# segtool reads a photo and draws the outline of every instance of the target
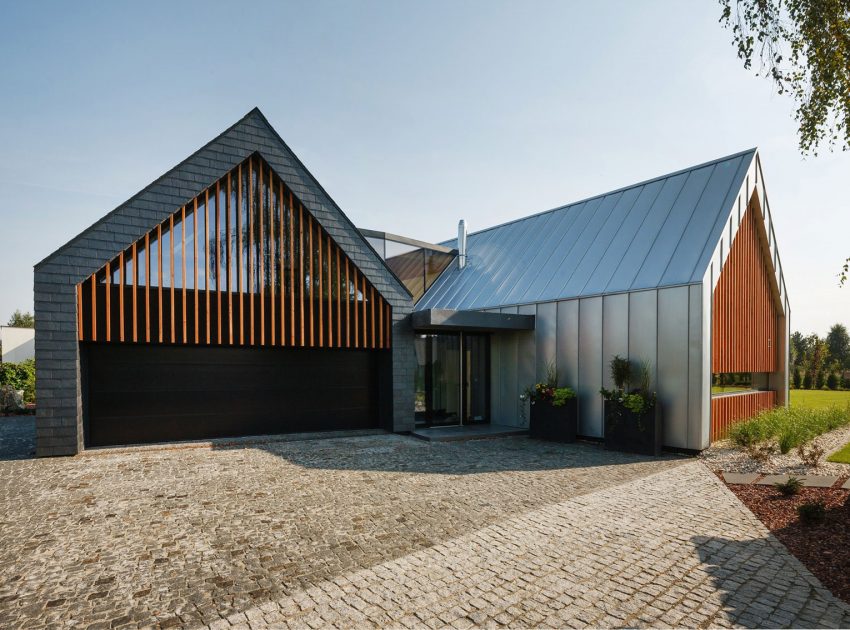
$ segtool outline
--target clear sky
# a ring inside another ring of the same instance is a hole
[[[720,27],[717,2],[386,2],[237,3],[233,2],[3,2],[0,42],[0,324],[17,308],[32,309],[32,265],[169,169],[257,105],[356,225],[437,241],[454,236],[458,218],[465,218],[472,231],[759,145],[792,306],[792,328],[824,334],[835,320],[850,325],[850,288],[838,289],[836,275],[850,248],[850,151],[803,159],[798,152],[792,101],[775,94],[770,84],[742,68],[727,32]]]

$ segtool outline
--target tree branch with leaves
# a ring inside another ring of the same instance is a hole
[[[750,69],[755,58],[761,63],[758,75],[769,77],[780,94],[789,94],[796,102],[795,118],[798,123],[799,148],[803,154],[817,154],[818,147],[825,143],[831,148],[838,146],[843,150],[850,149],[850,0],[719,0],[722,7],[721,24],[732,31],[734,44],[745,68]]]

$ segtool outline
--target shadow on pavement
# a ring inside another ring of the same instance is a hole
[[[291,442],[258,442],[247,444],[213,444],[214,450],[227,450],[249,448],[265,451],[298,466],[307,468],[358,471],[418,473],[449,475],[468,475],[485,473],[519,471],[541,471],[632,464],[684,461],[684,456],[667,455],[658,458],[607,451],[599,444],[588,442],[564,444],[519,437],[474,440],[459,442],[428,442],[402,435],[385,434],[378,436],[353,437]],[[345,448],[340,448],[341,440],[345,440]]]
[[[35,456],[35,415],[20,415],[18,416],[0,417],[0,461],[29,459]]]

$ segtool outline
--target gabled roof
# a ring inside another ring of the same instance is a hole
[[[280,136],[256,106],[242,118],[195,152],[35,265],[35,271],[47,271],[53,262],[76,283],[99,269],[121,251],[165,219],[253,153],[261,155],[283,181],[292,189],[304,206],[341,247],[382,294],[391,293],[402,302],[410,303],[410,292]]]
[[[756,150],[752,149],[468,235],[468,263],[462,271],[453,265],[437,280],[414,309],[481,309],[701,282]],[[441,244],[456,248],[456,239]]]

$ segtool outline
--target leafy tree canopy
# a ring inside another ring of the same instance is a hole
[[[29,312],[22,313],[20,310],[16,310],[10,318],[7,325],[11,327],[34,328],[34,316]]]
[[[836,361],[840,369],[847,369],[850,364],[850,334],[848,334],[847,328],[842,324],[834,324],[830,330],[826,338],[826,342],[829,348],[829,356]]]
[[[817,149],[824,141],[831,148],[838,145],[844,150],[850,149],[850,0],[719,0],[722,7],[721,23],[727,28],[731,28],[738,55],[747,69],[752,68],[753,58],[758,58],[761,66],[759,74],[769,77],[780,94],[790,94],[796,102],[795,118],[798,123],[799,146],[802,153],[817,154]]]

